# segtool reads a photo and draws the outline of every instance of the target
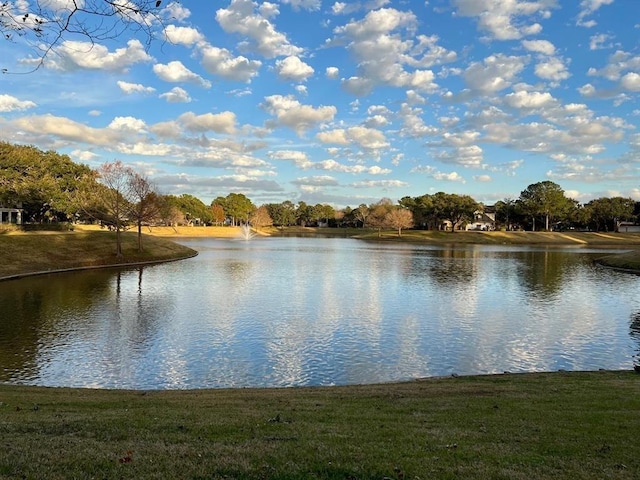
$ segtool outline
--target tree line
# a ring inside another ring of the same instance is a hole
[[[142,225],[249,225],[258,229],[268,226],[284,227],[294,225],[383,229],[395,229],[399,235],[407,228],[459,230],[484,215],[490,215],[495,222],[492,228],[534,230],[587,229],[597,231],[616,231],[622,221],[637,222],[640,212],[640,202],[621,197],[604,197],[582,204],[566,196],[564,190],[554,182],[545,181],[529,185],[516,199],[507,198],[488,206],[474,200],[471,196],[440,192],[413,197],[405,196],[396,202],[386,197],[375,203],[337,209],[329,205],[287,201],[257,206],[243,193],[233,193],[215,198],[209,205],[193,195],[162,195],[148,178],[118,161],[104,164],[96,170],[74,162],[67,156],[51,151],[42,151],[32,146],[23,146],[0,142],[0,206],[22,208],[24,221],[36,223],[95,221],[115,230],[118,237],[121,231],[132,226],[138,228],[139,250],[142,246]]]

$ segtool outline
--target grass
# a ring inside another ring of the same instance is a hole
[[[185,258],[197,254],[194,250],[165,239],[145,235],[143,242],[144,252],[137,252],[137,235],[133,232],[122,233],[123,257],[115,256],[116,248],[115,233],[102,231],[60,232],[41,231],[29,233],[15,231],[0,235],[0,278],[65,269],[95,267],[154,261],[164,261]]]
[[[449,479],[556,479],[636,478],[640,469],[640,447],[636,438],[640,427],[640,376],[632,372],[561,373],[464,377],[367,386],[309,388],[139,392],[0,386],[0,478],[15,479],[117,478],[246,479]]]

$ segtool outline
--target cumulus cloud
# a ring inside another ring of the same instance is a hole
[[[136,84],[123,81],[117,81],[118,87],[126,94],[143,93],[151,93],[155,92],[155,88],[151,87],[146,87],[141,84]]]
[[[349,2],[335,2],[331,8],[331,12],[335,15],[345,15],[354,13],[361,10],[368,11],[375,10],[388,4],[391,0],[371,0],[362,2],[360,1],[354,1],[350,0]]]
[[[293,96],[272,95],[265,98],[265,102],[262,106],[265,110],[275,117],[275,124],[288,127],[296,131],[299,135],[320,123],[332,121],[337,112],[336,106],[322,106],[317,108],[307,105],[300,104]]]
[[[80,143],[86,143],[95,145],[111,147],[128,137],[120,128],[93,128],[65,117],[61,117],[48,114],[49,115],[22,117],[17,119],[12,123],[17,128],[27,133],[48,136],[67,142]]]
[[[550,80],[554,82],[565,80],[570,77],[570,73],[561,59],[553,57],[539,63],[535,67],[535,74],[540,78],[544,80]]]
[[[472,89],[486,94],[495,93],[510,86],[524,68],[528,60],[526,57],[508,56],[501,54],[486,57],[483,62],[474,62],[463,72],[463,77],[468,86]]]
[[[210,88],[212,83],[186,68],[180,61],[172,61],[167,64],[157,64],[153,66],[154,73],[161,79],[167,82],[176,83],[191,83],[206,88]]]
[[[349,185],[354,188],[381,188],[384,190],[395,188],[407,187],[410,185],[408,183],[403,181],[397,180],[364,180],[366,181],[354,182]]]
[[[611,5],[615,0],[581,0],[580,5],[580,11],[577,17],[577,25],[585,27],[590,28],[598,24],[593,20],[585,20],[585,18],[591,15],[601,7],[605,5]]]
[[[339,76],[339,69],[336,67],[327,67],[325,71],[325,76],[330,79],[337,79]]]
[[[184,126],[187,130],[200,133],[209,131],[213,131],[217,133],[233,134],[236,130],[236,116],[234,112],[227,111],[218,114],[206,113],[208,114],[196,115],[190,111],[179,116],[177,121]]]
[[[134,117],[128,116],[126,117],[115,117],[109,125],[108,128],[125,131],[138,132],[142,132],[146,131],[146,125],[144,121]]]
[[[276,70],[280,79],[287,80],[292,80],[298,82],[303,82],[314,73],[314,69],[309,65],[304,62],[297,56],[289,56],[282,60],[276,61]]]
[[[268,153],[268,155],[271,159],[278,160],[283,160],[291,162],[298,167],[303,169],[307,169],[313,167],[313,163],[305,152],[292,150],[280,150],[278,151],[273,151]]]
[[[438,36],[414,35],[418,20],[412,12],[404,12],[391,8],[382,8],[369,12],[362,20],[355,20],[334,29],[335,37],[333,41],[338,44],[345,43],[357,61],[358,69],[357,74],[343,80],[342,85],[345,90],[355,95],[367,95],[378,85],[401,87],[424,92],[433,92],[439,87],[435,82],[435,74],[429,68],[435,65],[456,60],[456,53],[438,46]]]
[[[359,126],[343,129],[337,129],[321,132],[316,135],[316,138],[323,143],[330,143],[342,145],[347,145],[354,144],[364,149],[368,149],[372,150],[385,148],[389,147],[389,143],[386,139],[384,133],[377,129]]]
[[[312,11],[316,11],[320,9],[321,4],[321,0],[282,0],[282,4],[290,4],[295,11],[300,10],[300,9]]]
[[[547,92],[537,92],[519,91],[514,93],[511,93],[505,96],[505,103],[511,107],[519,109],[537,109],[547,107],[556,104],[557,102],[551,94]]]
[[[522,45],[529,51],[551,56],[555,54],[555,46],[550,42],[546,40],[523,40]]]
[[[196,29],[189,27],[183,27],[172,25],[168,25],[163,32],[168,42],[175,44],[179,44],[187,47],[204,42],[205,40],[204,36]]]
[[[235,81],[248,82],[257,75],[262,64],[259,60],[250,60],[243,56],[234,57],[231,52],[223,48],[219,48],[208,45],[201,48],[202,60],[202,65],[209,73],[220,76],[226,80]]]
[[[186,90],[179,87],[174,87],[173,89],[158,96],[165,100],[169,103],[187,103],[191,102],[191,98]]]
[[[607,42],[612,38],[610,35],[604,34],[599,34],[590,37],[589,46],[590,50],[598,50],[604,48],[611,46]]]
[[[152,61],[152,57],[147,54],[141,42],[137,40],[129,40],[126,47],[119,48],[111,52],[104,46],[96,43],[75,41],[65,41],[59,46],[54,48],[55,55],[48,55],[45,62],[46,67],[60,71],[72,71],[80,69],[103,70],[117,72],[123,72],[136,63]],[[22,60],[22,63],[36,65],[40,62],[39,58]]]
[[[277,10],[271,8],[268,15],[264,15],[264,10],[255,12],[256,4],[251,0],[232,0],[227,8],[217,10],[216,19],[225,32],[239,34],[249,39],[248,43],[241,45],[247,50],[259,53],[266,58],[295,55],[302,53],[302,49],[291,44],[285,35],[277,30],[268,18],[277,14]]]
[[[633,92],[640,92],[640,74],[633,72],[631,72],[624,75],[621,79],[620,83],[623,89]]]
[[[0,94],[0,112],[7,112],[27,110],[27,109],[37,107],[36,103],[29,101],[22,101],[12,96],[4,94]]]
[[[464,0],[451,0],[459,16],[477,18],[479,29],[488,33],[491,38],[498,40],[516,40],[526,36],[539,33],[542,29],[541,25],[533,20],[538,18],[545,19],[551,17],[551,10],[558,7],[556,0],[524,1]]]
[[[332,171],[345,173],[356,174],[383,175],[391,173],[390,169],[380,167],[376,165],[372,166],[359,165],[345,165],[331,159],[329,160],[325,160],[314,164],[314,168],[322,170]]]
[[[290,183],[301,186],[303,185],[308,186],[314,186],[318,187],[327,186],[338,186],[338,181],[334,177],[327,175],[316,175],[318,176],[304,177],[297,178]]]
[[[466,183],[466,180],[456,172],[444,173],[440,171],[435,167],[430,165],[419,165],[411,169],[411,173],[424,173],[437,180],[455,182]]]

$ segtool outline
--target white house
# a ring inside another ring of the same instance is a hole
[[[0,205],[0,224],[12,224],[21,225],[23,221],[22,219],[23,209],[18,207],[22,206],[21,204],[16,206],[16,208],[10,208]]]
[[[466,230],[475,230],[488,231],[495,230],[496,226],[496,211],[494,206],[485,206],[483,210],[479,210],[474,213],[474,219],[466,225]]]

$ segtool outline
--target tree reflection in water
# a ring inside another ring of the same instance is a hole
[[[633,356],[634,366],[640,368],[640,310],[631,316],[630,329],[629,333],[632,339],[637,343],[636,352]]]

